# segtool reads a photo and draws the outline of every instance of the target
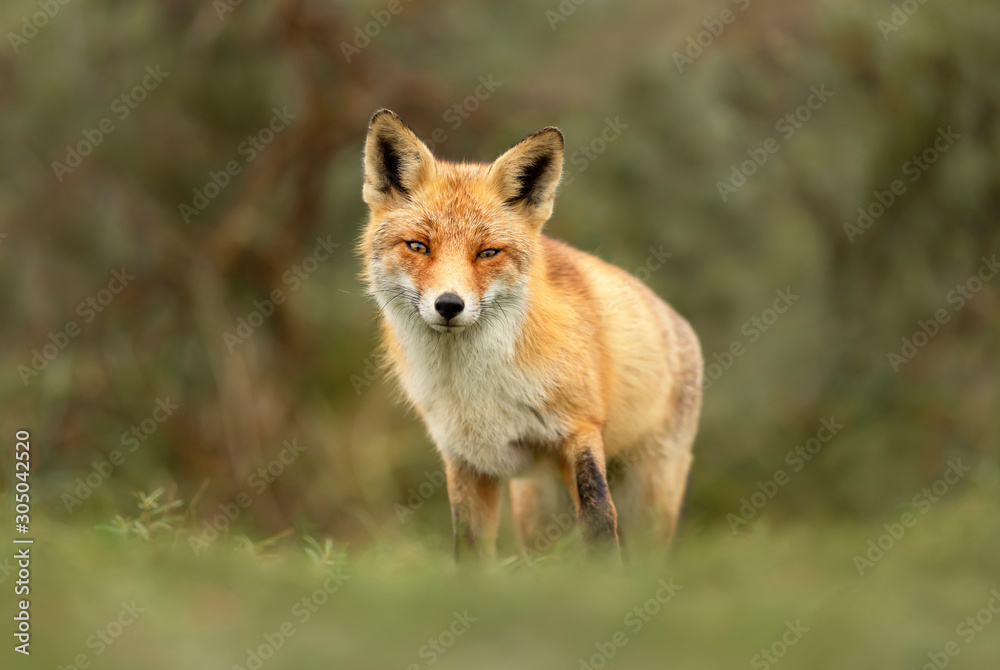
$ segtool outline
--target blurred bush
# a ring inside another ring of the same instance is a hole
[[[567,178],[548,232],[631,270],[643,265],[653,248],[672,255],[647,281],[694,323],[716,378],[708,389],[688,505],[692,518],[718,524],[779,467],[793,473],[785,454],[812,438],[830,416],[844,426],[768,505],[773,515],[870,515],[910,497],[958,456],[973,464],[996,458],[1000,400],[1000,283],[987,281],[960,311],[947,295],[1000,249],[1000,43],[1000,8],[989,2],[927,3],[891,33],[889,2],[588,2],[556,20],[559,4],[404,2],[398,15],[382,13],[387,4],[287,0],[271,3],[87,1],[65,5],[27,41],[10,40],[0,54],[0,119],[5,159],[0,168],[0,256],[3,430],[29,428],[38,447],[36,489],[55,505],[98,484],[71,514],[87,518],[120,508],[134,490],[174,485],[209,514],[244,493],[255,501],[241,521],[275,532],[291,524],[361,539],[441,468],[430,442],[374,369],[376,310],[364,295],[352,246],[366,215],[360,197],[362,139],[372,111],[390,106],[445,158],[487,160],[541,125],[560,125],[567,138]],[[887,358],[941,308],[951,319],[895,373]],[[915,182],[905,165],[932,145],[943,127],[960,136]],[[906,188],[859,237],[844,228],[888,191],[896,179]],[[771,138],[778,148],[734,191],[719,188]],[[15,0],[0,10],[9,31],[20,36],[37,3]],[[294,439],[305,450],[271,482],[259,474]],[[766,311],[785,288],[801,297],[771,324]],[[786,120],[810,100],[813,87],[833,93],[802,121]],[[413,522],[446,532],[448,515],[426,513]],[[92,466],[118,450],[123,460],[105,477]],[[705,32],[725,8],[732,19],[717,36]],[[112,271],[135,275],[118,294]],[[277,289],[285,300],[270,313],[266,303]],[[162,422],[157,401],[178,405]],[[746,353],[726,357],[735,341]],[[444,506],[441,489],[428,504]]]

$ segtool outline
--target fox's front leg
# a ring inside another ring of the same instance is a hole
[[[599,428],[593,427],[580,430],[567,441],[564,447],[561,468],[576,509],[578,520],[581,525],[584,539],[588,547],[594,549],[608,549],[617,556],[619,552],[617,525],[617,513],[608,488],[603,441]]]
[[[446,468],[447,486],[453,522],[455,558],[457,562],[467,556],[492,556],[495,550],[500,492],[500,483],[498,479],[477,472],[467,465],[446,459]]]

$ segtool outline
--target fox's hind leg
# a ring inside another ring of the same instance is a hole
[[[676,533],[692,460],[692,449],[698,427],[702,400],[703,360],[698,340],[689,324],[671,311],[669,315],[670,327],[667,331],[673,353],[670,367],[674,381],[670,394],[665,398],[667,418],[661,429],[621,455],[628,459],[623,477],[625,487],[625,503],[632,526],[631,537],[647,537],[660,544],[668,543]]]
[[[533,555],[546,552],[561,540],[574,524],[574,519],[569,510],[569,502],[561,492],[559,484],[559,474],[547,463],[540,463],[529,473],[520,477],[512,478],[509,485],[514,526],[521,555],[527,559]]]
[[[690,444],[678,443],[674,436],[661,436],[651,443],[638,450],[623,461],[625,470],[620,479],[612,489],[621,509],[622,525],[626,527],[630,542],[657,544],[668,544],[676,532],[692,459]]]

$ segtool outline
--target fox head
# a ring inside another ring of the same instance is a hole
[[[363,198],[371,212],[360,246],[366,261],[365,276],[371,292],[393,325],[421,328],[428,332],[456,334],[490,320],[489,315],[518,313],[523,309],[534,250],[538,248],[542,226],[552,213],[556,189],[562,173],[564,140],[559,129],[546,126],[519,142],[492,163],[453,163],[436,159],[426,145],[393,112],[384,109],[374,113],[365,144]]]

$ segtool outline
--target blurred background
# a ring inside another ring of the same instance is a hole
[[[756,528],[876,529],[919,504],[913,499],[957,462],[973,468],[945,499],[980,496],[964,522],[985,518],[995,557],[1000,393],[1000,279],[995,259],[1000,250],[1000,6],[982,0],[919,3],[749,0],[612,3],[606,0],[490,3],[183,0],[156,2],[10,0],[0,10],[5,44],[0,47],[0,239],[2,435],[31,431],[33,510],[54,535],[88,543],[95,524],[144,535],[127,523],[175,499],[182,551],[235,503],[240,510],[221,533],[250,539],[324,537],[346,552],[370,552],[397,543],[446,563],[451,530],[439,460],[421,425],[378,371],[376,308],[364,293],[354,246],[366,216],[361,197],[361,152],[368,119],[377,108],[390,107],[442,158],[489,161],[537,127],[559,125],[567,140],[565,175],[548,233],[638,274],[692,323],[702,340],[709,381],[679,544],[727,540]],[[515,554],[506,509],[500,555]],[[136,493],[159,490],[161,497],[137,510]],[[0,459],[10,484],[14,453],[6,448]],[[763,563],[771,556],[767,538],[752,546]],[[861,530],[845,559],[869,537]]]

